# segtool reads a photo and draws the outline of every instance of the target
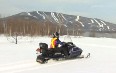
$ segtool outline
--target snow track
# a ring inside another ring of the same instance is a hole
[[[30,60],[31,61],[25,61],[17,62],[6,64],[0,65],[0,73],[13,73],[27,70],[28,69],[34,68],[35,67],[39,65],[35,62]]]
[[[56,62],[52,60],[48,61],[49,63],[44,64],[40,64],[32,60],[24,61],[23,61],[12,63],[0,65],[0,73],[16,73],[26,71],[27,71],[31,70],[29,71],[34,70],[44,68],[57,65],[63,64],[67,63],[66,64],[69,62],[70,63],[72,61],[76,61],[76,59],[72,60],[58,61]],[[78,58],[78,60],[79,60],[79,59]]]

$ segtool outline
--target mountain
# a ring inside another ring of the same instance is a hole
[[[60,13],[52,12],[35,11],[31,12],[24,12],[11,16],[14,17],[21,17],[27,19],[37,19],[39,21],[45,21],[47,20],[53,23],[54,24],[62,25],[70,29],[73,29],[71,28],[78,26],[76,27],[80,26],[83,30],[88,31],[92,30],[93,29],[96,31],[116,31],[116,25],[112,23],[108,22],[105,21],[100,19],[94,18],[90,18],[79,16],[73,15],[69,15]]]
[[[32,12],[22,12],[18,14],[10,16],[5,18],[4,20],[12,19],[16,19],[14,21],[17,19],[20,19],[24,21],[28,20],[31,21],[36,21],[36,22],[32,22],[32,24],[37,22],[41,24],[43,25],[44,23],[47,27],[47,25],[49,21],[49,25],[54,26],[59,26],[59,30],[62,25],[63,29],[70,31],[72,30],[73,32],[73,30],[76,31],[81,31],[88,32],[92,31],[99,32],[116,32],[116,24],[115,24],[108,22],[105,21],[97,18],[91,18],[75,15],[70,15],[61,13],[53,12],[36,11],[34,11]],[[11,23],[10,21],[9,23]],[[54,28],[55,30],[55,27]]]

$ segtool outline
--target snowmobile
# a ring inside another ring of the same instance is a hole
[[[52,48],[48,48],[48,44],[44,43],[39,43],[39,48],[35,51],[39,52],[37,54],[39,53],[39,55],[37,55],[36,62],[38,62],[42,64],[46,63],[51,59],[59,61],[60,60],[66,60],[78,58],[83,58],[85,57],[81,55],[83,51],[82,49],[78,47],[72,42],[63,42],[63,45],[60,47],[52,49],[54,48],[50,49]]]

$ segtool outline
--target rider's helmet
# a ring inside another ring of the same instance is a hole
[[[56,31],[53,35],[54,38],[59,38],[59,33],[57,32]]]

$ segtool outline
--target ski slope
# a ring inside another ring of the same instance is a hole
[[[56,61],[50,60],[48,63],[44,64],[40,64],[35,61],[36,59],[36,51],[35,51],[38,47],[40,42],[46,42],[47,44],[51,44],[50,43],[51,38],[49,37],[22,37],[18,40],[18,44],[14,44],[13,42],[15,41],[10,37],[0,36],[0,73],[55,73],[53,72],[58,73],[116,73],[116,47],[115,42],[116,44],[116,39],[110,38],[99,38],[81,37],[82,38],[74,37],[72,36],[71,38],[74,43],[75,44],[79,47],[83,49],[83,53],[81,54],[87,54],[89,51],[91,54],[90,58],[84,59],[86,58],[81,59],[77,59],[64,61]],[[63,35],[61,38],[60,36],[61,41],[65,40]],[[9,40],[6,39],[10,38],[9,39]]]

